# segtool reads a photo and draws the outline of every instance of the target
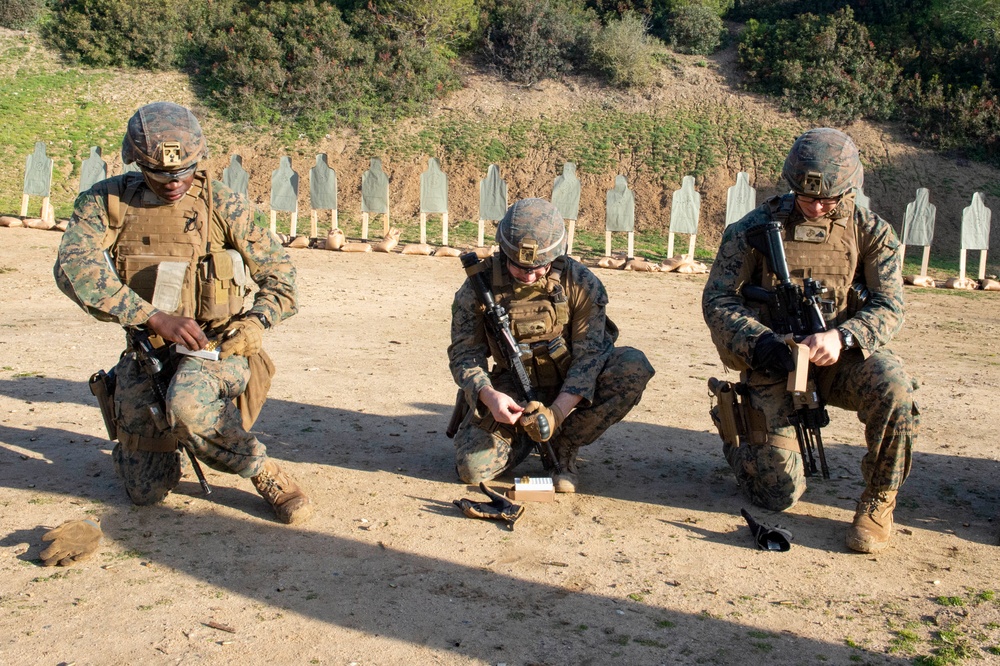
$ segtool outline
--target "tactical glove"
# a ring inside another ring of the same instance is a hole
[[[234,355],[249,357],[259,353],[262,347],[262,337],[264,329],[263,323],[254,315],[231,322],[222,335],[222,341],[219,347],[219,358],[224,359]]]
[[[777,527],[768,527],[757,522],[745,509],[741,509],[741,514],[746,521],[756,544],[759,549],[773,551],[785,552],[789,550],[792,537],[791,533],[784,529]]]
[[[482,482],[478,485],[482,492],[491,498],[491,502],[475,502],[469,499],[454,500],[453,503],[461,509],[466,516],[474,518],[502,520],[506,521],[512,531],[514,524],[523,515],[524,507],[513,503],[505,497],[493,491]]]
[[[46,542],[52,542],[40,555],[45,566],[68,566],[78,562],[82,562],[90,558],[96,550],[103,536],[98,519],[68,521],[42,535],[42,540]]]
[[[754,370],[768,370],[778,374],[791,372],[796,368],[790,349],[782,337],[773,332],[768,332],[759,337],[755,346],[751,365]]]
[[[555,433],[565,418],[562,412],[554,403],[548,407],[537,401],[532,401],[527,404],[523,413],[518,421],[532,440],[539,443],[548,441]],[[542,416],[547,424],[547,429],[542,423]]]

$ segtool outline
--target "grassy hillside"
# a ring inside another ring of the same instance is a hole
[[[604,196],[618,174],[626,175],[637,200],[638,251],[657,258],[665,255],[671,196],[685,175],[694,175],[702,197],[699,256],[710,257],[721,233],[727,191],[738,171],[748,171],[761,199],[782,190],[777,180],[787,146],[808,124],[776,110],[768,101],[735,90],[731,51],[710,59],[676,56],[649,92],[641,94],[610,90],[583,76],[524,88],[469,69],[464,86],[423,117],[330,134],[316,142],[303,137],[290,140],[286,127],[252,128],[227,123],[201,105],[187,78],[181,74],[66,67],[29,33],[0,32],[0,103],[3,114],[0,171],[0,212],[17,214],[20,206],[24,164],[36,141],[44,141],[55,163],[51,198],[58,216],[68,216],[77,192],[80,164],[93,144],[102,147],[111,174],[121,172],[119,149],[124,123],[138,105],[164,98],[194,107],[202,121],[210,142],[209,170],[218,177],[233,152],[242,155],[251,176],[251,198],[266,213],[271,172],[281,155],[290,155],[301,179],[299,231],[308,223],[308,171],[317,152],[327,153],[339,179],[341,224],[350,231],[358,222],[360,177],[371,157],[380,157],[390,177],[393,224],[404,227],[404,240],[415,239],[420,176],[430,155],[439,158],[448,176],[453,239],[473,240],[478,212],[478,183],[490,163],[497,164],[508,184],[510,199],[550,195],[552,182],[566,160],[576,162],[583,189],[578,235],[582,247],[603,251]],[[857,123],[846,128],[861,146],[867,171],[866,190],[876,209],[899,228],[903,210],[917,187],[928,186],[939,210],[938,233],[931,264],[944,273],[957,268],[957,223],[974,190],[1000,197],[998,172],[982,165],[964,164],[911,146],[892,129]],[[677,248],[687,247],[686,237],[678,238]],[[288,228],[288,216],[279,216],[282,227]]]

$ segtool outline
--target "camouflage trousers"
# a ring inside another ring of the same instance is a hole
[[[179,482],[181,474],[181,455],[177,448],[177,442],[191,449],[199,460],[213,469],[246,477],[257,475],[266,458],[265,446],[243,428],[241,415],[233,401],[244,391],[250,375],[247,357],[240,356],[214,361],[184,356],[172,360],[178,364],[166,392],[166,413],[162,419],[156,417],[149,407],[158,405],[159,400],[152,383],[130,352],[122,358],[115,369],[117,384],[115,395],[116,420],[122,441],[113,449],[113,459],[116,472],[123,481],[127,492],[134,504],[147,505],[161,501]],[[159,444],[154,451],[136,439]]]
[[[630,347],[615,348],[598,377],[591,405],[577,407],[567,418],[550,441],[554,450],[558,452],[562,448],[577,449],[596,440],[612,425],[622,419],[639,401],[646,385],[655,372],[643,352]],[[489,431],[482,428],[484,407],[480,402],[478,409],[469,411],[455,435],[456,469],[463,482],[473,484],[492,479],[514,468],[528,456],[535,445],[520,426],[497,425]],[[495,389],[516,397],[517,391],[513,373],[502,372],[490,377]],[[557,387],[546,391],[539,391],[539,400],[549,405],[559,392]]]
[[[888,351],[879,351],[865,359],[859,349],[845,351],[835,365],[823,367],[812,366],[811,371],[821,398],[829,405],[856,412],[859,420],[864,424],[867,452],[861,460],[861,473],[868,487],[875,491],[898,490],[910,472],[913,448],[919,429],[919,410],[914,398],[915,384],[907,374],[900,359]],[[741,490],[752,503],[779,512],[794,505],[806,489],[802,457],[795,444],[795,429],[788,423],[793,407],[784,376],[778,380],[763,373],[751,373],[746,382],[749,387],[749,407],[762,410],[771,442],[782,441],[782,446],[742,444],[739,448],[724,444],[724,455],[735,473]],[[797,449],[789,451],[789,443]]]

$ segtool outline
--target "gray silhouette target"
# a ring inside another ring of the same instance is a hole
[[[362,212],[378,214],[388,214],[389,210],[388,195],[389,182],[388,177],[383,170],[380,158],[370,158],[370,169],[362,175]]]
[[[233,154],[229,166],[224,169],[222,175],[222,182],[235,192],[249,198],[249,173],[243,168],[241,155]]]
[[[555,179],[552,192],[551,202],[556,206],[562,217],[568,220],[578,220],[579,207],[581,192],[581,185],[576,173],[576,165],[571,162],[566,162],[563,167],[563,173]]]
[[[920,187],[916,192],[916,199],[907,205],[904,217],[902,235],[902,241],[903,245],[928,246],[932,244],[935,228],[936,206],[929,202],[929,189]]]
[[[613,232],[634,232],[635,212],[635,204],[634,193],[628,188],[626,176],[618,175],[615,180],[615,186],[606,193],[606,230]]]
[[[428,168],[420,177],[420,213],[446,213],[448,209],[448,181],[447,176],[442,170],[438,159],[433,157],[428,159]]]
[[[310,171],[309,181],[310,187],[310,207],[315,210],[334,210],[338,208],[337,178],[335,171],[329,165],[326,153],[316,155],[316,164]]]
[[[299,177],[292,167],[290,156],[281,156],[279,164],[279,168],[272,172],[271,186],[270,207],[272,211],[296,212],[298,195]]]
[[[40,141],[35,144],[34,152],[26,158],[26,163],[23,194],[45,197],[50,197],[51,179],[53,160],[46,155],[46,144]]]
[[[725,225],[727,226],[737,221],[756,208],[756,190],[749,184],[749,173],[739,171],[735,185],[729,188],[727,192],[727,203]]]
[[[107,178],[107,163],[103,160],[101,148],[95,146],[90,148],[90,153],[87,159],[82,162],[79,188],[79,192],[83,192],[90,189],[94,184]]]
[[[682,181],[682,187],[673,193],[671,207],[670,233],[697,234],[700,215],[701,194],[695,190],[695,180],[693,176],[685,176]]]

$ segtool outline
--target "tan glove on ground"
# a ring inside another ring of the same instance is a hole
[[[68,521],[42,535],[42,541],[53,543],[39,554],[45,566],[67,566],[89,559],[97,549],[103,536],[98,519]]]
[[[222,335],[222,342],[219,347],[219,358],[224,359],[234,355],[249,357],[259,353],[262,347],[262,340],[264,327],[258,318],[251,316],[231,322]]]
[[[546,442],[555,434],[565,417],[560,409],[554,404],[548,407],[537,401],[532,401],[527,404],[519,422],[531,439],[536,442]],[[544,417],[548,427],[543,427],[539,417]]]

